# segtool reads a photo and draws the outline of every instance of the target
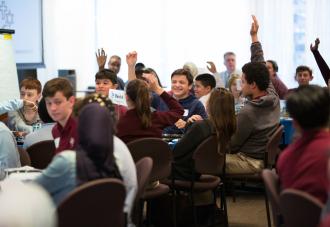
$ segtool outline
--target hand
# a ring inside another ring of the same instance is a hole
[[[206,61],[208,62],[206,63],[210,65],[207,65],[207,69],[212,73],[216,73],[217,72],[215,64],[211,61]]]
[[[192,123],[192,122],[204,120],[203,119],[200,115],[193,115],[186,121],[191,123]]]
[[[257,36],[258,31],[259,27],[259,25],[255,15],[252,15],[253,23],[251,25],[250,33],[251,37]]]
[[[135,66],[135,65],[137,61],[137,52],[135,51],[131,52],[129,52],[126,56],[126,61],[128,66]]]
[[[153,91],[159,95],[161,95],[162,94],[164,90],[160,87],[158,80],[154,74],[150,73],[143,73],[142,77],[145,78],[148,83],[150,90]]]
[[[185,128],[186,124],[186,122],[184,120],[180,119],[175,123],[175,125],[178,129],[182,129]]]
[[[313,51],[317,51],[318,49],[318,45],[319,47],[320,42],[319,38],[316,38],[314,47],[311,43],[310,46],[310,50]]]
[[[107,56],[103,48],[100,49],[102,50],[98,49],[98,51],[94,54],[96,54],[96,58],[99,69],[104,69],[105,64],[107,59]]]
[[[23,100],[23,109],[24,113],[26,111],[30,111],[37,112],[38,107],[37,107],[35,103],[32,102],[27,100]]]

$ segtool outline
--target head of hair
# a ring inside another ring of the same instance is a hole
[[[113,83],[111,84],[115,84],[119,83],[117,81],[117,77],[116,73],[109,69],[103,69],[99,71],[98,71],[95,76],[95,80],[100,79],[108,79]]]
[[[140,63],[136,63],[135,68],[135,72],[136,78],[140,79],[141,78],[144,71],[145,65],[143,63],[139,62]]]
[[[206,87],[210,86],[211,90],[216,87],[216,81],[213,75],[206,73],[205,74],[201,74],[196,77],[195,79],[196,81],[200,81],[203,86]]]
[[[265,64],[260,62],[251,62],[246,64],[242,67],[242,71],[245,75],[245,80],[246,80],[248,84],[252,84],[254,81],[259,90],[264,91],[268,88],[270,79],[269,76],[269,72]]]
[[[48,113],[46,106],[45,100],[46,99],[42,98],[39,103],[38,106],[38,114],[43,123],[53,123],[54,121],[50,116]]]
[[[304,65],[301,65],[297,67],[296,70],[296,71],[295,75],[296,77],[299,72],[308,71],[310,76],[312,76],[312,71],[309,67]]]
[[[55,78],[46,82],[46,83],[42,92],[42,95],[44,98],[49,97],[53,97],[56,93],[57,92],[62,92],[64,96],[68,99],[74,95],[73,88],[69,80],[65,78]]]
[[[193,82],[193,78],[189,70],[183,69],[178,69],[174,71],[171,75],[171,78],[172,80],[173,76],[180,75],[184,75],[188,81],[188,83],[190,86]]]
[[[229,91],[232,92],[231,89],[231,87],[233,84],[237,79],[241,79],[241,76],[238,74],[231,74],[229,81],[228,80]]]
[[[192,62],[186,62],[183,67],[183,69],[185,69],[189,71],[190,71],[190,72],[194,79],[198,74],[198,69],[196,65]]]
[[[37,90],[37,93],[40,94],[42,89],[42,86],[39,80],[32,78],[27,78],[23,80],[22,80],[20,84],[20,88],[25,87],[25,89],[33,89]]]
[[[320,128],[326,126],[329,120],[330,108],[330,97],[329,90],[316,85],[302,85],[288,95],[286,105],[287,110],[292,118],[297,121],[301,128],[305,130]]]
[[[161,88],[162,86],[162,85],[158,75],[154,69],[150,68],[144,68],[143,71],[143,73],[150,73],[156,76],[158,82]]]
[[[266,62],[270,63],[272,66],[274,71],[277,72],[278,72],[278,66],[276,62],[277,61],[271,60],[267,60]]]
[[[115,58],[119,60],[120,62],[121,60],[120,56],[116,55],[113,55],[109,58],[111,59]]]
[[[224,60],[227,56],[231,55],[236,56],[234,52],[229,51],[225,53],[224,52],[223,58],[224,56]]]
[[[234,98],[232,94],[228,90],[224,88],[215,88],[211,93],[207,106],[209,119],[214,126],[216,130],[217,137],[219,141],[220,150],[225,150],[227,147],[230,140],[232,136],[236,130],[236,120],[234,104]]]
[[[126,87],[126,94],[133,103],[134,103],[135,109],[140,120],[141,120],[142,126],[143,128],[147,128],[151,126],[151,112],[150,107],[151,103],[149,91],[147,83],[144,80],[136,79],[129,82]]]

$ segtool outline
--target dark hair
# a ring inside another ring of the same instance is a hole
[[[144,64],[139,62],[140,63],[136,63],[135,68],[135,74],[137,79],[140,79],[141,78],[144,71],[145,66]]]
[[[146,68],[145,67],[145,65],[143,63],[139,62],[135,64],[135,70],[140,69]]]
[[[42,86],[39,80],[32,78],[27,78],[23,80],[22,80],[20,84],[20,88],[25,87],[27,89],[36,89],[38,94],[40,94],[42,89]]]
[[[95,76],[95,80],[100,79],[109,79],[113,84],[117,84],[118,83],[117,80],[117,74],[111,70],[109,69],[103,69],[99,71],[98,71]]]
[[[43,123],[53,123],[54,121],[50,116],[48,112],[46,107],[46,103],[44,98],[42,98],[39,103],[38,106],[38,114]]]
[[[251,62],[246,64],[242,67],[242,71],[245,75],[245,78],[248,84],[253,84],[251,83],[255,82],[257,87],[262,91],[266,90],[268,88],[270,79],[269,78],[269,72],[265,64],[260,62]]]
[[[265,61],[271,64],[274,71],[277,72],[278,72],[278,66],[276,62],[277,61],[271,60],[270,60]]]
[[[184,69],[180,68],[182,69],[178,69],[173,72],[171,76],[171,80],[173,77],[173,76],[178,75],[182,75],[186,76],[187,80],[188,80],[188,84],[191,85],[193,82],[193,78],[189,70]]]
[[[224,88],[215,88],[211,93],[207,106],[209,119],[213,125],[216,130],[217,137],[219,141],[219,145],[220,147],[219,151],[223,150],[224,151],[227,147],[232,136],[236,130],[236,120],[234,104],[234,98],[232,94],[228,90]]]
[[[135,105],[135,109],[140,120],[141,120],[142,126],[143,128],[147,128],[151,126],[152,122],[151,121],[151,111],[150,109],[151,103],[148,86],[146,82],[144,80],[136,79],[129,82],[126,87],[126,94]]]
[[[309,67],[304,65],[301,65],[296,68],[295,78],[299,72],[308,71],[311,77],[312,75],[312,71]]]
[[[53,97],[58,91],[62,92],[64,96],[68,99],[72,96],[74,95],[73,90],[73,88],[69,80],[65,78],[55,78],[46,82],[46,83],[42,92],[42,95],[44,98],[49,97]]]
[[[162,85],[158,75],[154,69],[150,68],[144,68],[143,71],[143,73],[150,73],[155,75],[157,79],[160,86],[161,88],[162,86]]]
[[[289,94],[287,98],[286,107],[291,117],[297,121],[301,127],[305,130],[317,128],[326,126],[329,120],[330,108],[330,97],[329,90],[316,85],[302,85]]]
[[[224,60],[226,56],[231,55],[236,56],[234,52],[229,51],[225,53],[223,57],[224,57]]]
[[[213,75],[206,73],[205,74],[201,74],[196,77],[195,79],[196,81],[200,81],[204,87],[206,87],[210,86],[212,90],[216,85],[216,81]]]

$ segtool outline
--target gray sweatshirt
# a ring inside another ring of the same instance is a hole
[[[271,82],[270,82],[267,90],[267,95],[264,96],[257,100],[252,100],[248,98],[244,106],[237,115],[237,130],[231,140],[231,149],[232,153],[241,152],[252,158],[259,159],[263,159],[269,137],[274,133],[279,124],[280,116],[280,111],[279,98]],[[251,61],[256,62],[264,62],[262,47],[260,43],[256,42],[251,44]]]

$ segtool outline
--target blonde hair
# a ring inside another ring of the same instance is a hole
[[[234,73],[230,75],[230,78],[228,82],[228,87],[230,92],[232,92],[231,89],[231,87],[236,80],[237,79],[241,79],[241,76],[238,74]]]

